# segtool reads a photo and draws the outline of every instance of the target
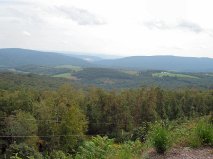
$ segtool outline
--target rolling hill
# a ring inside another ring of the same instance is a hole
[[[89,67],[93,66],[92,64],[82,59],[70,56],[63,54],[56,53],[52,52],[44,52],[32,50],[22,49],[12,48],[8,48],[10,49],[0,49],[0,66],[3,67],[14,67],[28,65],[34,65],[49,66],[68,65],[72,65],[85,67]]]
[[[102,60],[94,63],[97,65],[99,65],[103,67],[120,68],[127,68],[141,70],[164,70],[182,72],[213,72],[213,59],[209,58],[204,58],[186,57],[166,56],[134,56],[130,57],[127,57],[118,59],[108,60]]]
[[[78,56],[69,54],[50,52],[45,52],[32,50],[12,48],[7,49],[0,49],[0,67],[16,68],[20,66],[25,66],[29,65],[42,66],[54,67],[63,65],[67,65],[78,66],[86,68],[96,67],[121,69],[147,70],[161,70],[181,72],[213,72],[213,59],[211,58],[182,57],[172,56],[135,56],[122,58],[112,59],[104,59],[90,55],[86,56]]]

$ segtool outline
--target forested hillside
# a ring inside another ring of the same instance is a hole
[[[113,59],[103,59],[99,57],[86,55],[78,56],[74,54],[69,54],[50,52],[32,50],[15,48],[8,48],[6,49],[0,49],[0,68],[13,68],[23,66],[35,65],[38,66],[51,66],[53,67],[61,65],[68,65],[86,67],[110,68],[119,69],[130,69],[142,71],[147,70],[161,70],[181,72],[213,72],[213,59],[211,58],[182,57],[170,56],[136,56]]]
[[[129,63],[127,68],[120,67],[120,59],[116,65],[112,64],[112,67],[107,64],[103,67],[97,64],[99,59],[95,59],[92,63],[82,59],[55,53],[50,53],[19,49],[0,49],[0,124],[0,158],[11,159],[107,159],[126,159],[155,158],[160,154],[168,153],[164,157],[177,150],[171,150],[173,147],[182,149],[182,147],[199,148],[205,147],[205,152],[212,148],[213,144],[213,76],[211,68],[211,59],[195,59],[186,68],[185,59],[181,58],[178,60],[183,60],[181,66],[172,62],[171,69],[167,69],[168,63],[164,63],[164,59],[159,61],[153,56],[153,64],[149,66],[153,69],[157,66],[157,70],[150,70],[143,61],[144,57],[133,64],[138,68],[129,67],[134,60],[128,63],[128,59],[122,64]],[[196,72],[184,72],[196,64],[196,60],[202,63],[208,61],[207,63],[210,69],[206,69],[206,65],[202,65]],[[170,71],[168,70],[178,69],[178,71]],[[206,70],[210,72],[198,72]],[[211,158],[211,154],[205,155]],[[154,148],[155,152],[150,152]],[[106,61],[101,62],[103,65]]]
[[[6,88],[10,89],[23,87],[32,88],[57,88],[64,83],[74,84],[78,86],[82,86],[87,87],[94,86],[103,88],[111,90],[114,89],[139,88],[140,87],[160,87],[166,89],[182,89],[186,88],[205,89],[213,89],[213,75],[210,73],[182,73],[159,71],[142,71],[140,72],[128,70],[120,70],[100,68],[82,68],[70,66],[66,66],[56,67],[58,68],[47,67],[27,66],[19,68],[19,70],[0,71],[0,88]]]
[[[31,50],[14,48],[9,48],[7,49],[0,49],[0,67],[6,67],[13,68],[19,66],[31,65],[44,66],[54,66],[70,64],[70,65],[83,66],[93,66],[85,60],[75,57],[68,56],[64,54],[62,54],[51,52],[47,52]]]
[[[71,81],[63,78],[55,78],[47,76],[42,76],[34,74],[19,74],[8,72],[0,72],[0,89],[7,90],[14,90],[24,88],[28,89],[31,88],[38,90],[52,89],[56,89],[60,87],[62,85],[68,83],[66,84],[71,84]],[[75,83],[73,82],[72,82],[73,84]]]
[[[213,70],[213,59],[211,58],[204,58],[186,57],[166,56],[133,56],[131,57],[127,57],[118,59],[97,61],[96,64],[98,64],[102,66],[102,67],[119,68],[128,68],[140,70],[166,70],[170,71],[189,72],[212,72]]]
[[[168,124],[173,121],[178,120],[185,120],[210,114],[213,109],[213,90],[202,91],[194,89],[190,89],[177,91],[171,91],[158,88],[146,88],[115,91],[108,91],[98,88],[90,88],[86,90],[75,88],[69,85],[65,85],[56,90],[52,90],[46,89],[42,91],[41,90],[21,88],[14,90],[9,90],[1,89],[0,94],[0,114],[1,118],[0,127],[0,136],[1,154],[9,157],[15,155],[25,159],[28,157],[41,159],[42,157],[58,158],[55,156],[67,156],[66,158],[79,158],[89,158],[87,150],[91,151],[90,155],[99,156],[106,154],[116,154],[108,147],[99,147],[102,142],[110,145],[114,142],[121,145],[121,149],[116,150],[121,159],[123,151],[131,158],[135,155],[139,155],[142,149],[141,142],[148,141],[147,133],[152,130],[149,124],[159,121],[164,121]],[[95,135],[107,136],[112,139],[97,137],[89,141],[90,137]],[[130,152],[125,149],[126,146],[132,146],[132,151]],[[96,151],[100,148],[104,150]],[[207,142],[212,143],[211,139]]]

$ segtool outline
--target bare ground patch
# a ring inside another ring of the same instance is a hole
[[[153,149],[149,151],[145,158],[150,159],[213,159],[213,148],[209,147],[205,147],[196,149],[192,149],[188,147],[184,147],[186,148],[174,148],[169,151],[163,155],[160,155],[156,153]]]

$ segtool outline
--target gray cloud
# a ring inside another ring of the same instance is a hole
[[[27,31],[23,31],[23,34],[26,36],[30,37],[31,35],[31,33]]]
[[[147,28],[151,29],[168,30],[176,29],[183,30],[192,31],[190,32],[198,33],[205,32],[205,29],[204,29],[199,25],[195,23],[193,23],[189,21],[181,20],[183,21],[180,21],[173,25],[169,24],[164,21],[150,21],[143,23]]]
[[[65,7],[57,7],[58,11],[59,10],[69,18],[70,18],[74,21],[78,23],[80,25],[102,25],[107,23],[101,18],[100,18],[86,10],[73,7],[69,8]]]
[[[0,23],[2,22],[1,20],[3,19],[7,20],[6,19],[12,23],[14,22],[15,23],[19,22],[19,24],[26,25],[38,26],[38,25],[43,23],[45,22],[42,17],[38,14],[36,9],[32,7],[23,6],[21,7],[17,7],[15,4],[14,6],[2,7],[0,8],[2,12],[0,13]]]
[[[198,33],[205,32],[205,30],[200,26],[198,24],[187,21],[182,21],[178,23],[176,27],[182,29],[186,29],[193,32]]]
[[[17,5],[30,5],[30,3],[26,1],[22,1],[18,0],[20,1],[16,0],[0,0],[0,4],[3,5],[14,5],[12,6]]]
[[[171,28],[171,26],[170,26],[163,21],[150,21],[142,23],[148,28],[151,29],[153,29],[166,30]]]

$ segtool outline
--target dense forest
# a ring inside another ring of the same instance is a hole
[[[49,88],[54,89],[58,88],[65,83],[77,85],[83,88],[93,86],[110,90],[117,89],[126,89],[146,87],[158,87],[171,90],[187,88],[192,89],[203,89],[201,90],[209,89],[209,90],[213,88],[213,73],[179,73],[175,72],[155,71],[142,71],[124,70],[120,70],[101,68],[85,68],[83,69],[74,67],[75,71],[69,68],[63,68],[66,66],[62,66],[59,68],[53,68],[38,66],[32,66],[26,67],[26,66],[21,70],[17,71],[6,71],[4,70],[0,71],[0,89],[11,89],[23,87],[38,89],[47,89]],[[25,69],[30,69],[32,70],[24,70]],[[70,70],[67,72],[65,71]],[[23,72],[19,71],[25,71]]]
[[[199,117],[209,115],[213,110],[213,90],[207,90],[186,89],[180,90],[165,90],[158,87],[132,89],[108,91],[103,89],[93,87],[86,89],[82,89],[68,85],[64,85],[59,88],[54,90],[50,89],[46,89],[42,90],[30,88],[6,89],[1,89],[0,94],[0,137],[1,155],[8,158],[13,158],[17,157],[26,158],[58,158],[53,155],[59,156],[63,154],[69,158],[90,158],[82,156],[86,154],[80,151],[87,150],[90,139],[93,144],[99,142],[110,143],[112,138],[115,143],[124,143],[127,141],[133,141],[133,148],[136,141],[145,142],[150,123],[154,123],[158,121],[170,122],[180,120],[188,120]],[[106,138],[102,138],[99,136],[107,136],[111,139]],[[99,135],[96,139],[92,137]]]

